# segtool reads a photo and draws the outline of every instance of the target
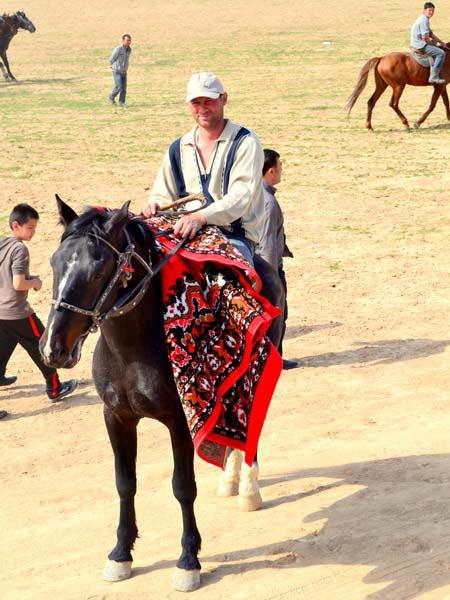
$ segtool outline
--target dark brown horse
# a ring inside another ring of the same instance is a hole
[[[367,129],[373,130],[371,120],[372,112],[376,103],[388,86],[394,90],[389,104],[397,114],[405,127],[410,130],[409,122],[399,108],[399,101],[406,85],[420,86],[435,85],[430,105],[427,110],[414,125],[417,129],[434,109],[439,98],[441,96],[446,109],[447,118],[450,122],[450,107],[446,86],[450,79],[450,71],[449,44],[445,48],[446,58],[439,75],[445,80],[445,84],[432,84],[428,83],[429,67],[421,66],[408,52],[393,52],[381,57],[376,57],[369,59],[361,70],[357,84],[347,103],[348,114],[366,85],[370,70],[374,68],[376,89],[368,101],[366,124]]]
[[[7,56],[7,50],[12,39],[18,32],[20,28],[27,30],[32,33],[36,31],[34,24],[28,18],[23,11],[19,11],[12,15],[3,14],[0,18],[0,68],[5,79],[15,80],[15,78],[12,74],[9,66],[9,62]]]

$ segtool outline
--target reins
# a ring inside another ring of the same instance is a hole
[[[92,310],[82,308],[67,302],[61,298],[51,301],[56,310],[62,308],[92,318],[93,324],[86,332],[85,336],[90,332],[96,332],[103,321],[126,314],[138,305],[147,291],[152,279],[187,242],[187,238],[181,239],[169,253],[156,265],[151,265],[151,259],[147,262],[137,253],[126,229],[124,231],[127,243],[125,250],[121,252],[102,236],[89,232],[87,234],[108,246],[118,256],[116,271],[100,296]],[[131,279],[133,270],[130,266],[132,259],[137,260],[147,271],[146,275],[128,292],[124,295],[108,310],[102,313],[102,308],[115,285],[123,276],[126,282]],[[176,201],[163,210],[158,210],[156,214],[185,214],[199,210],[187,211],[173,211],[172,209],[188,202],[196,200],[202,201],[203,195],[194,194]],[[154,234],[154,238],[165,236],[174,232],[173,228],[169,228],[164,231]],[[135,217],[131,220],[141,219],[139,217]]]

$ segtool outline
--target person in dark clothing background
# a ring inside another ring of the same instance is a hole
[[[278,274],[283,284],[287,298],[287,289],[286,276],[283,267],[283,257],[294,257],[286,243],[283,213],[275,195],[277,191],[275,187],[281,180],[282,170],[282,164],[279,153],[271,149],[264,149],[263,183],[264,191],[264,207],[265,215],[262,235],[255,252],[268,262]],[[287,299],[284,307],[284,320],[282,337],[278,350],[282,356],[282,343],[285,333],[288,314]],[[297,367],[298,363],[293,360],[283,359],[283,369],[287,370]]]
[[[127,86],[127,74],[131,52],[131,36],[125,33],[122,37],[122,44],[116,47],[113,51],[110,60],[114,81],[114,87],[109,96],[109,104],[116,105],[115,99],[118,94],[119,96],[119,105],[123,108],[127,108],[126,100]]]

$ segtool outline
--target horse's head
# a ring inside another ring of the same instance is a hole
[[[71,368],[79,361],[83,343],[90,331],[97,326],[112,307],[131,276],[130,261],[136,254],[131,255],[123,252],[129,243],[126,226],[129,221],[128,202],[123,205],[121,209],[109,212],[91,208],[79,216],[57,196],[58,209],[61,221],[65,228],[60,245],[51,258],[51,264],[53,271],[53,299],[46,330],[40,341],[41,354],[48,365],[57,368]]]
[[[36,31],[36,28],[30,19],[26,16],[25,12],[21,11],[17,11],[14,16],[18,27],[25,29],[32,33]]]

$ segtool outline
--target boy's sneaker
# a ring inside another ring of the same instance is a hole
[[[128,108],[128,105],[124,102],[119,102],[120,107],[124,108]]]
[[[49,401],[53,403],[58,401],[70,394],[77,388],[78,384],[77,380],[73,379],[65,382],[61,382],[58,388],[55,392],[51,392],[47,391],[47,396],[48,394]]]
[[[283,370],[288,370],[296,368],[298,366],[298,362],[294,360],[283,359]]]
[[[4,377],[0,378],[0,386],[7,386],[12,384],[16,382],[17,378],[16,376],[12,376],[10,377]]]
[[[109,99],[109,103],[112,105],[116,105],[116,103],[114,99],[110,96],[107,98]]]
[[[4,410],[0,410],[0,419],[2,419],[8,415],[8,412]]]

